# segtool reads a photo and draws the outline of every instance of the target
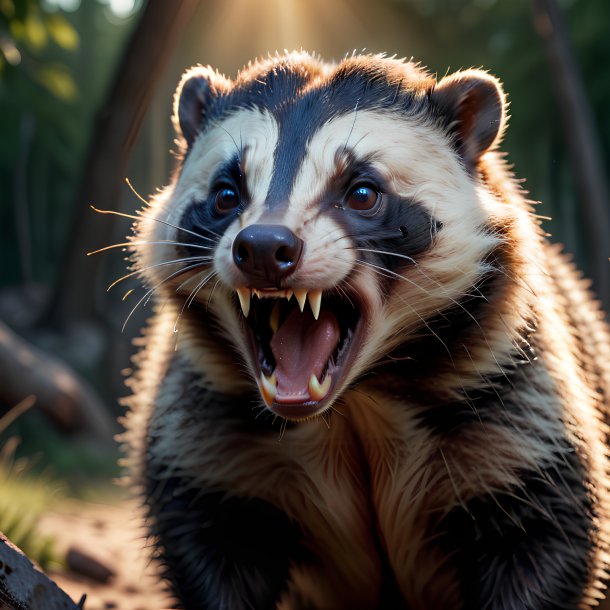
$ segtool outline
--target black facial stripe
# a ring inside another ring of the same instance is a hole
[[[416,97],[412,92],[402,88],[402,82],[393,82],[388,75],[372,67],[348,66],[338,71],[329,79],[309,89],[305,89],[312,79],[319,76],[319,65],[315,64],[311,73],[303,72],[303,66],[279,64],[252,80],[237,85],[230,93],[218,96],[207,111],[208,122],[224,118],[229,114],[243,108],[257,108],[268,111],[276,118],[279,128],[279,138],[274,153],[274,167],[266,204],[270,209],[286,204],[297,173],[304,158],[307,145],[315,133],[333,118],[353,112],[357,123],[357,111],[392,108],[406,114],[413,114],[421,110],[427,103],[424,96]],[[345,144],[349,145],[350,129],[345,132]]]
[[[424,251],[429,249],[440,226],[420,203],[394,194],[382,193],[382,202],[378,211],[371,216],[343,207],[329,207],[327,211],[343,229],[344,234],[350,237],[358,267],[368,264],[382,285],[395,281],[401,281],[395,274],[413,264],[412,258]]]
[[[356,123],[358,110],[383,109],[389,102],[388,97],[394,96],[394,101],[405,102],[404,95],[396,98],[396,87],[387,82],[383,85],[380,81],[371,84],[363,74],[352,74],[348,77],[338,76],[325,86],[305,93],[293,103],[279,107],[275,113],[280,128],[279,139],[274,155],[274,168],[266,205],[271,209],[285,204],[292,189],[298,171],[305,156],[306,148],[313,135],[332,119],[352,112]],[[402,112],[408,110],[413,102],[410,97],[407,104],[401,107]],[[349,146],[350,129],[345,132],[345,147]]]
[[[208,254],[212,254],[218,240],[237,215],[249,201],[249,194],[246,182],[241,170],[241,159],[235,155],[217,169],[210,182],[207,196],[195,200],[188,204],[181,218],[178,226],[187,230],[178,232],[178,241],[199,247],[193,248],[186,246],[181,248],[190,256],[200,256],[206,253],[199,246],[211,247]],[[217,214],[214,210],[214,204],[216,193],[215,185],[225,185],[236,189],[241,201],[240,207],[225,214]]]

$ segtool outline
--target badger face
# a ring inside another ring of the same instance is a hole
[[[497,83],[484,73],[469,70],[437,83],[414,65],[380,57],[353,57],[332,68],[304,55],[290,55],[251,66],[234,83],[204,68],[192,69],[184,78],[176,95],[175,120],[186,154],[176,180],[153,204],[155,217],[164,223],[143,219],[136,232],[152,241],[173,241],[180,268],[168,281],[158,254],[140,261],[150,283],[160,285],[181,308],[199,303],[202,322],[229,342],[244,361],[265,405],[276,415],[295,420],[312,417],[331,407],[349,385],[417,333],[428,317],[444,308],[475,284],[485,267],[485,257],[497,239],[488,227],[498,202],[479,182],[475,169],[479,158],[497,139],[503,119],[503,97]],[[237,363],[227,377],[244,375]]]

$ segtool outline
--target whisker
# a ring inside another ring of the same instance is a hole
[[[197,280],[198,276],[195,272],[195,274],[191,275],[177,286],[174,291],[175,294],[179,293],[182,289],[184,287],[191,282]],[[164,309],[169,300],[173,298],[171,294],[165,297],[160,307],[160,312]]]
[[[243,154],[243,145],[242,143],[242,148],[238,147],[237,143],[234,137],[233,136],[224,126],[220,125],[220,128],[229,136],[233,143],[237,151],[238,157],[240,161],[240,166],[241,164],[241,158]],[[241,140],[241,128],[240,130],[240,142]],[[241,167],[240,169],[240,175],[241,173]]]
[[[126,292],[122,298],[122,301],[124,301],[134,292],[134,288],[131,288]]]
[[[100,214],[105,214],[114,215],[131,219],[138,221],[142,219],[149,219],[192,235],[198,238],[212,242],[216,245],[217,241],[209,237],[201,235],[197,233],[155,217],[144,215],[134,215],[116,211],[114,210],[101,210],[92,205],[91,204],[91,209]],[[219,237],[221,237],[211,231],[209,231]]]
[[[349,141],[351,138],[356,122],[358,114],[358,108],[360,101],[360,97],[356,102],[354,110],[354,119],[351,126],[347,139],[343,147],[342,153],[346,152]]]
[[[201,256],[197,257],[190,257],[161,262],[140,268],[128,273],[114,281],[107,287],[107,292],[119,283],[134,276],[139,275],[150,269],[186,262],[192,262],[196,261],[201,262],[209,262],[214,259],[212,257],[206,256]]]
[[[117,248],[121,248],[144,245],[169,245],[190,247],[198,249],[202,249],[210,251],[214,249],[211,246],[187,243],[185,242],[180,242],[169,240],[162,240],[158,241],[147,241],[125,242],[109,245],[87,253],[87,256],[91,256],[102,252]]]
[[[383,255],[392,256],[406,260],[407,260],[415,265],[418,263],[411,257],[397,253],[381,250],[367,248],[357,247],[352,248],[359,251],[375,253]]]
[[[187,309],[192,304],[197,295],[210,280],[217,274],[214,270],[207,278],[205,278],[195,290],[193,294],[190,296],[189,301],[187,305]],[[215,288],[220,280],[218,280],[213,288]],[[208,304],[209,306],[209,299]]]
[[[174,332],[178,332],[178,326],[180,319],[184,312],[186,308],[189,308],[197,293],[209,280],[215,273],[215,271],[212,271],[198,283],[185,300],[179,313],[175,321],[174,326]],[[187,282],[183,282],[176,290],[176,293]]]
[[[209,296],[206,305],[206,310],[210,309],[209,308],[210,302],[213,296],[215,290],[220,282],[220,277],[215,283]]]
[[[285,434],[287,427],[288,420],[284,418],[282,418],[282,420],[280,424],[280,431],[278,441],[278,443],[281,443]]]
[[[453,358],[450,350],[447,345],[428,323],[424,317],[414,308],[412,304],[407,301],[403,298],[399,299],[418,317],[421,322],[428,330],[443,346],[447,352],[452,364],[453,362]],[[354,262],[363,266],[368,267],[383,277],[392,278],[392,275],[387,275],[385,272],[393,274],[410,283],[420,290],[424,291],[426,294],[430,294],[427,290],[408,279],[391,271],[368,262],[357,259]]]
[[[126,177],[125,180],[126,183],[132,192],[139,200],[145,204],[145,205],[150,206],[150,202],[147,200],[141,195],[139,193],[135,188],[130,181],[128,177]]]
[[[202,265],[202,263],[196,263],[198,264],[191,265],[178,270],[159,282],[152,288],[147,291],[144,295],[136,304],[132,309],[128,315],[122,327],[121,332],[124,332],[126,326],[129,320],[132,316],[138,307],[145,301],[144,306],[145,306],[152,295],[159,287],[168,281],[188,271],[198,267]]]

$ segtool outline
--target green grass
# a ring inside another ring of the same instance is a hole
[[[41,535],[38,530],[38,522],[41,514],[56,502],[59,494],[53,490],[50,481],[41,476],[30,476],[27,471],[27,461],[23,459],[15,459],[14,455],[17,439],[9,439],[0,450],[0,514],[0,530],[32,560],[38,563],[43,569],[47,569],[53,564],[61,563],[56,552],[53,538]]]
[[[62,563],[56,552],[53,538],[40,534],[38,527],[39,519],[45,512],[58,506],[64,498],[69,497],[89,501],[119,501],[126,493],[112,485],[112,480],[121,473],[117,465],[118,448],[109,444],[104,446],[82,439],[77,439],[60,433],[43,414],[37,411],[32,397],[28,397],[0,418],[0,530],[31,559],[36,562],[44,569]]]

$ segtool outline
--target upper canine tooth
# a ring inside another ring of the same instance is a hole
[[[319,401],[323,399],[327,394],[331,386],[332,378],[328,372],[322,384],[320,384],[315,374],[312,373],[308,385],[308,389],[310,397],[314,400]]]
[[[275,397],[277,393],[276,378],[274,373],[268,378],[261,372],[259,384],[260,391],[264,401],[267,406],[271,406]]]
[[[236,288],[236,292],[237,292],[243,314],[247,318],[249,313],[250,307],[251,293],[250,289],[241,287],[243,288]]]
[[[308,293],[308,298],[313,315],[316,320],[318,319],[320,311],[322,295],[322,290],[313,290]]]
[[[305,289],[295,289],[294,294],[298,302],[301,312],[303,312],[305,304],[307,297],[307,290]]]

